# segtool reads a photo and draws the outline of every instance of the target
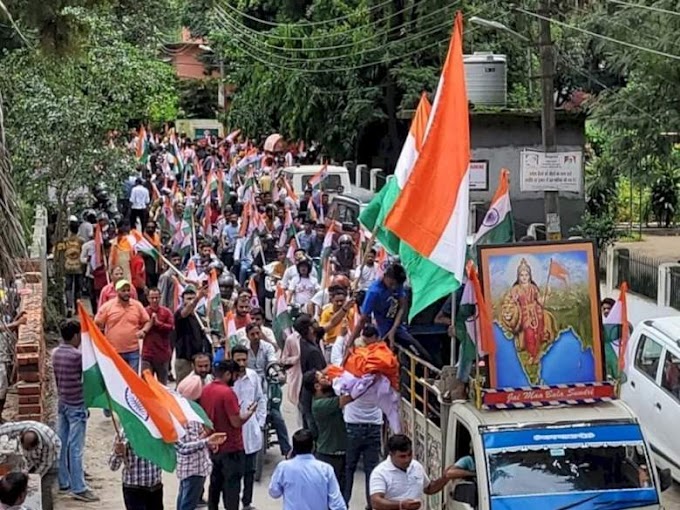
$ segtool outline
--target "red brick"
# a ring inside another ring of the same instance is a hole
[[[19,405],[18,412],[20,415],[35,414],[40,415],[42,412],[42,406],[39,404],[30,404],[28,405]]]
[[[31,372],[25,372],[23,373],[19,372],[17,378],[20,381],[31,383],[39,383],[41,380],[41,373],[38,371],[33,371]]]
[[[40,404],[42,399],[42,395],[19,395],[18,399],[18,403],[20,406],[27,405],[31,405]]]
[[[39,421],[39,422],[43,420],[43,418],[42,414],[25,414],[21,414],[21,413],[17,415],[17,419],[18,417],[20,421],[28,420],[35,421]]]
[[[17,362],[19,366],[33,365],[37,366],[40,361],[39,353],[35,352],[36,353],[18,353],[16,357],[17,358]]]
[[[39,268],[40,264],[38,264],[38,271],[36,272],[33,271],[24,273],[24,278],[27,283],[32,284],[40,284],[42,281],[42,275],[39,271]]]
[[[22,382],[16,385],[18,395],[41,395],[42,391],[42,387],[40,383],[26,383]]]
[[[17,353],[38,353],[40,350],[40,344],[37,342],[18,342],[16,346]]]

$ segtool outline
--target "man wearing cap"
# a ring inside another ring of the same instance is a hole
[[[131,285],[128,280],[122,279],[116,282],[115,287],[117,298],[104,303],[95,316],[95,323],[103,330],[106,337],[111,344],[123,358],[135,371],[139,371],[140,361],[140,343],[152,326],[149,315],[140,302],[130,297]]]
[[[84,241],[78,236],[79,222],[77,217],[71,216],[69,219],[69,235],[56,245],[55,253],[57,260],[62,266],[64,270],[65,280],[65,288],[67,311],[69,316],[73,314],[75,307],[75,302],[79,299],[81,294],[83,269],[80,260],[81,251]]]

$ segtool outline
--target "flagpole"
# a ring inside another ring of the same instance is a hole
[[[543,299],[543,303],[542,305],[544,308],[547,298],[547,297],[551,275],[551,271],[553,260],[551,257],[549,264],[548,276],[547,277],[545,288]]]
[[[195,219],[194,211],[192,209],[191,214],[191,218],[192,238],[192,242],[193,254],[194,256],[198,253],[197,246],[196,234]]]
[[[457,337],[456,326],[456,292],[452,293],[451,312],[451,317],[452,337],[452,342],[450,356],[450,366],[455,367],[457,360],[458,341]]]

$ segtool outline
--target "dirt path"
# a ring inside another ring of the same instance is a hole
[[[91,487],[102,500],[97,503],[84,503],[76,501],[67,495],[59,495],[55,508],[59,510],[90,510],[95,509],[120,510],[124,509],[121,486],[121,473],[111,471],[107,465],[113,441],[114,431],[110,418],[105,418],[101,410],[93,409],[88,424],[85,455],[85,469],[94,479],[89,483]],[[274,468],[282,458],[276,447],[268,452],[261,482],[255,484],[253,504],[260,510],[275,509],[282,508],[282,503],[269,497],[267,490]],[[178,482],[174,474],[163,473],[165,509],[170,510],[176,508],[175,504],[178,487]],[[354,492],[349,510],[363,510],[365,506],[363,473],[359,472],[355,477]],[[285,402],[283,412],[290,434],[296,430],[296,419],[291,405]]]

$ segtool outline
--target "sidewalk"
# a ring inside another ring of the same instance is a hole
[[[629,292],[627,295],[628,311],[629,320],[634,327],[640,322],[644,320],[672,316],[680,316],[680,311],[670,307],[660,307],[653,301]],[[616,288],[612,293],[607,293],[604,285],[600,285],[601,298],[610,297],[614,299],[618,298],[619,292]]]

